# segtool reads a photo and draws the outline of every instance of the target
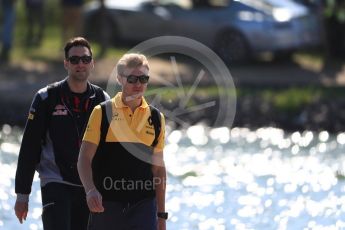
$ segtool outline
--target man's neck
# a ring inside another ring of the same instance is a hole
[[[84,93],[87,89],[87,81],[78,81],[74,80],[69,77],[68,76],[67,82],[69,87],[72,92],[77,93]]]
[[[133,113],[142,103],[142,98],[140,97],[138,98],[134,97],[136,98],[129,96],[124,95],[126,94],[122,94],[122,102],[129,107],[132,111]]]

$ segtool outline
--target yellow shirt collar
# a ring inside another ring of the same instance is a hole
[[[116,109],[117,108],[120,108],[129,107],[123,103],[122,98],[122,92],[118,92],[115,96],[113,100],[114,100],[115,104]],[[142,97],[142,102],[140,106],[138,107],[144,108],[148,107],[148,104],[143,96]]]

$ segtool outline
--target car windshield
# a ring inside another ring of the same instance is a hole
[[[140,0],[122,1],[117,1],[107,0],[106,3],[107,8],[125,9],[129,9],[131,8],[135,9],[140,7],[141,4],[145,4],[150,3],[153,1],[151,0]]]
[[[258,10],[266,12],[272,12],[275,7],[278,6],[275,4],[271,4],[273,3],[268,0],[238,0],[242,3],[250,6]]]
[[[161,0],[157,1],[153,1],[150,3],[157,4],[167,6],[177,6],[186,9],[198,8],[207,7],[212,8],[227,7],[232,4],[230,3],[236,1],[237,1],[255,8],[261,11],[272,12],[273,9],[282,5],[279,1],[285,1],[283,0]]]
[[[158,3],[160,5],[166,5],[164,6],[173,5],[186,9],[190,9],[204,7],[211,7],[209,8],[218,7],[226,7],[230,4],[228,3],[232,0],[160,0],[155,3]]]
[[[249,6],[254,8],[260,11],[262,11],[268,14],[270,14],[276,9],[285,9],[290,11],[293,15],[297,17],[298,16],[304,15],[307,13],[307,9],[304,6],[289,0],[236,0],[238,1]]]

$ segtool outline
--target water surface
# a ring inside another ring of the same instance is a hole
[[[175,130],[167,129],[167,141],[165,151],[165,159],[168,172],[167,201],[166,206],[169,213],[168,229],[178,230],[209,229],[223,230],[228,229],[275,229],[292,229],[324,229],[331,230],[345,229],[345,181],[344,177],[345,165],[345,133],[333,134],[324,131],[319,133],[309,131],[289,133],[273,128],[262,128],[255,130],[251,130],[244,128],[212,128],[199,125],[183,130]],[[42,229],[41,216],[41,198],[38,179],[36,174],[34,181],[29,206],[30,211],[27,220],[23,225],[19,224],[14,214],[13,207],[15,199],[14,188],[14,180],[17,158],[22,130],[4,125],[0,134],[0,229],[10,230],[15,229],[31,230]]]

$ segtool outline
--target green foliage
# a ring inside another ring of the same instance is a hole
[[[224,96],[226,94],[231,97],[235,96],[239,99],[246,97],[259,98],[264,102],[266,102],[272,105],[276,111],[278,111],[289,114],[298,112],[305,107],[319,99],[325,99],[341,97],[345,97],[345,92],[343,88],[339,87],[304,87],[276,88],[269,87],[251,88],[242,87],[236,89],[236,93],[235,91],[215,86],[206,86],[202,87],[198,87],[194,92],[193,97],[198,98],[216,98],[220,96]],[[151,96],[160,95],[162,101],[169,102],[178,101],[191,89],[190,85],[183,88],[173,88],[152,86],[147,90],[146,96],[151,97]],[[190,103],[194,103],[192,99]]]
[[[287,89],[278,91],[266,90],[263,92],[264,98],[272,100],[273,104],[276,108],[279,112],[279,110],[287,112],[293,112],[300,109],[313,101],[313,99],[320,96],[320,91],[316,89],[312,88],[290,88],[292,89]]]
[[[335,0],[326,0],[325,3],[325,5],[324,14],[326,18],[333,17],[339,21],[337,22],[344,23],[345,23],[345,3],[343,0],[339,1]]]
[[[42,43],[39,47],[26,47],[26,43],[27,23],[25,8],[25,1],[17,1],[16,10],[16,21],[14,35],[14,48],[12,54],[13,60],[18,63],[27,59],[34,60],[39,60],[46,61],[60,59],[62,52],[61,34],[60,21],[61,15],[60,0],[47,0],[44,2],[45,6],[45,26],[44,35]]]
[[[237,89],[237,98],[246,97],[244,96],[255,97],[259,97],[263,101],[268,102],[273,105],[276,111],[280,111],[286,113],[294,113],[300,111],[304,107],[310,104],[319,99],[325,99],[334,98],[345,97],[345,90],[341,87],[311,87],[301,87],[279,88],[255,88],[257,89],[249,88],[243,88]]]
[[[236,91],[222,87],[214,86],[215,85],[209,86],[202,86],[195,88],[195,89],[188,85],[184,84],[184,88],[172,87],[163,87],[151,85],[146,94],[146,96],[151,96],[160,95],[162,100],[165,101],[173,101],[181,99],[187,97],[185,96],[191,92],[193,92],[193,97],[198,98],[213,98],[227,95],[231,97],[236,96]]]

